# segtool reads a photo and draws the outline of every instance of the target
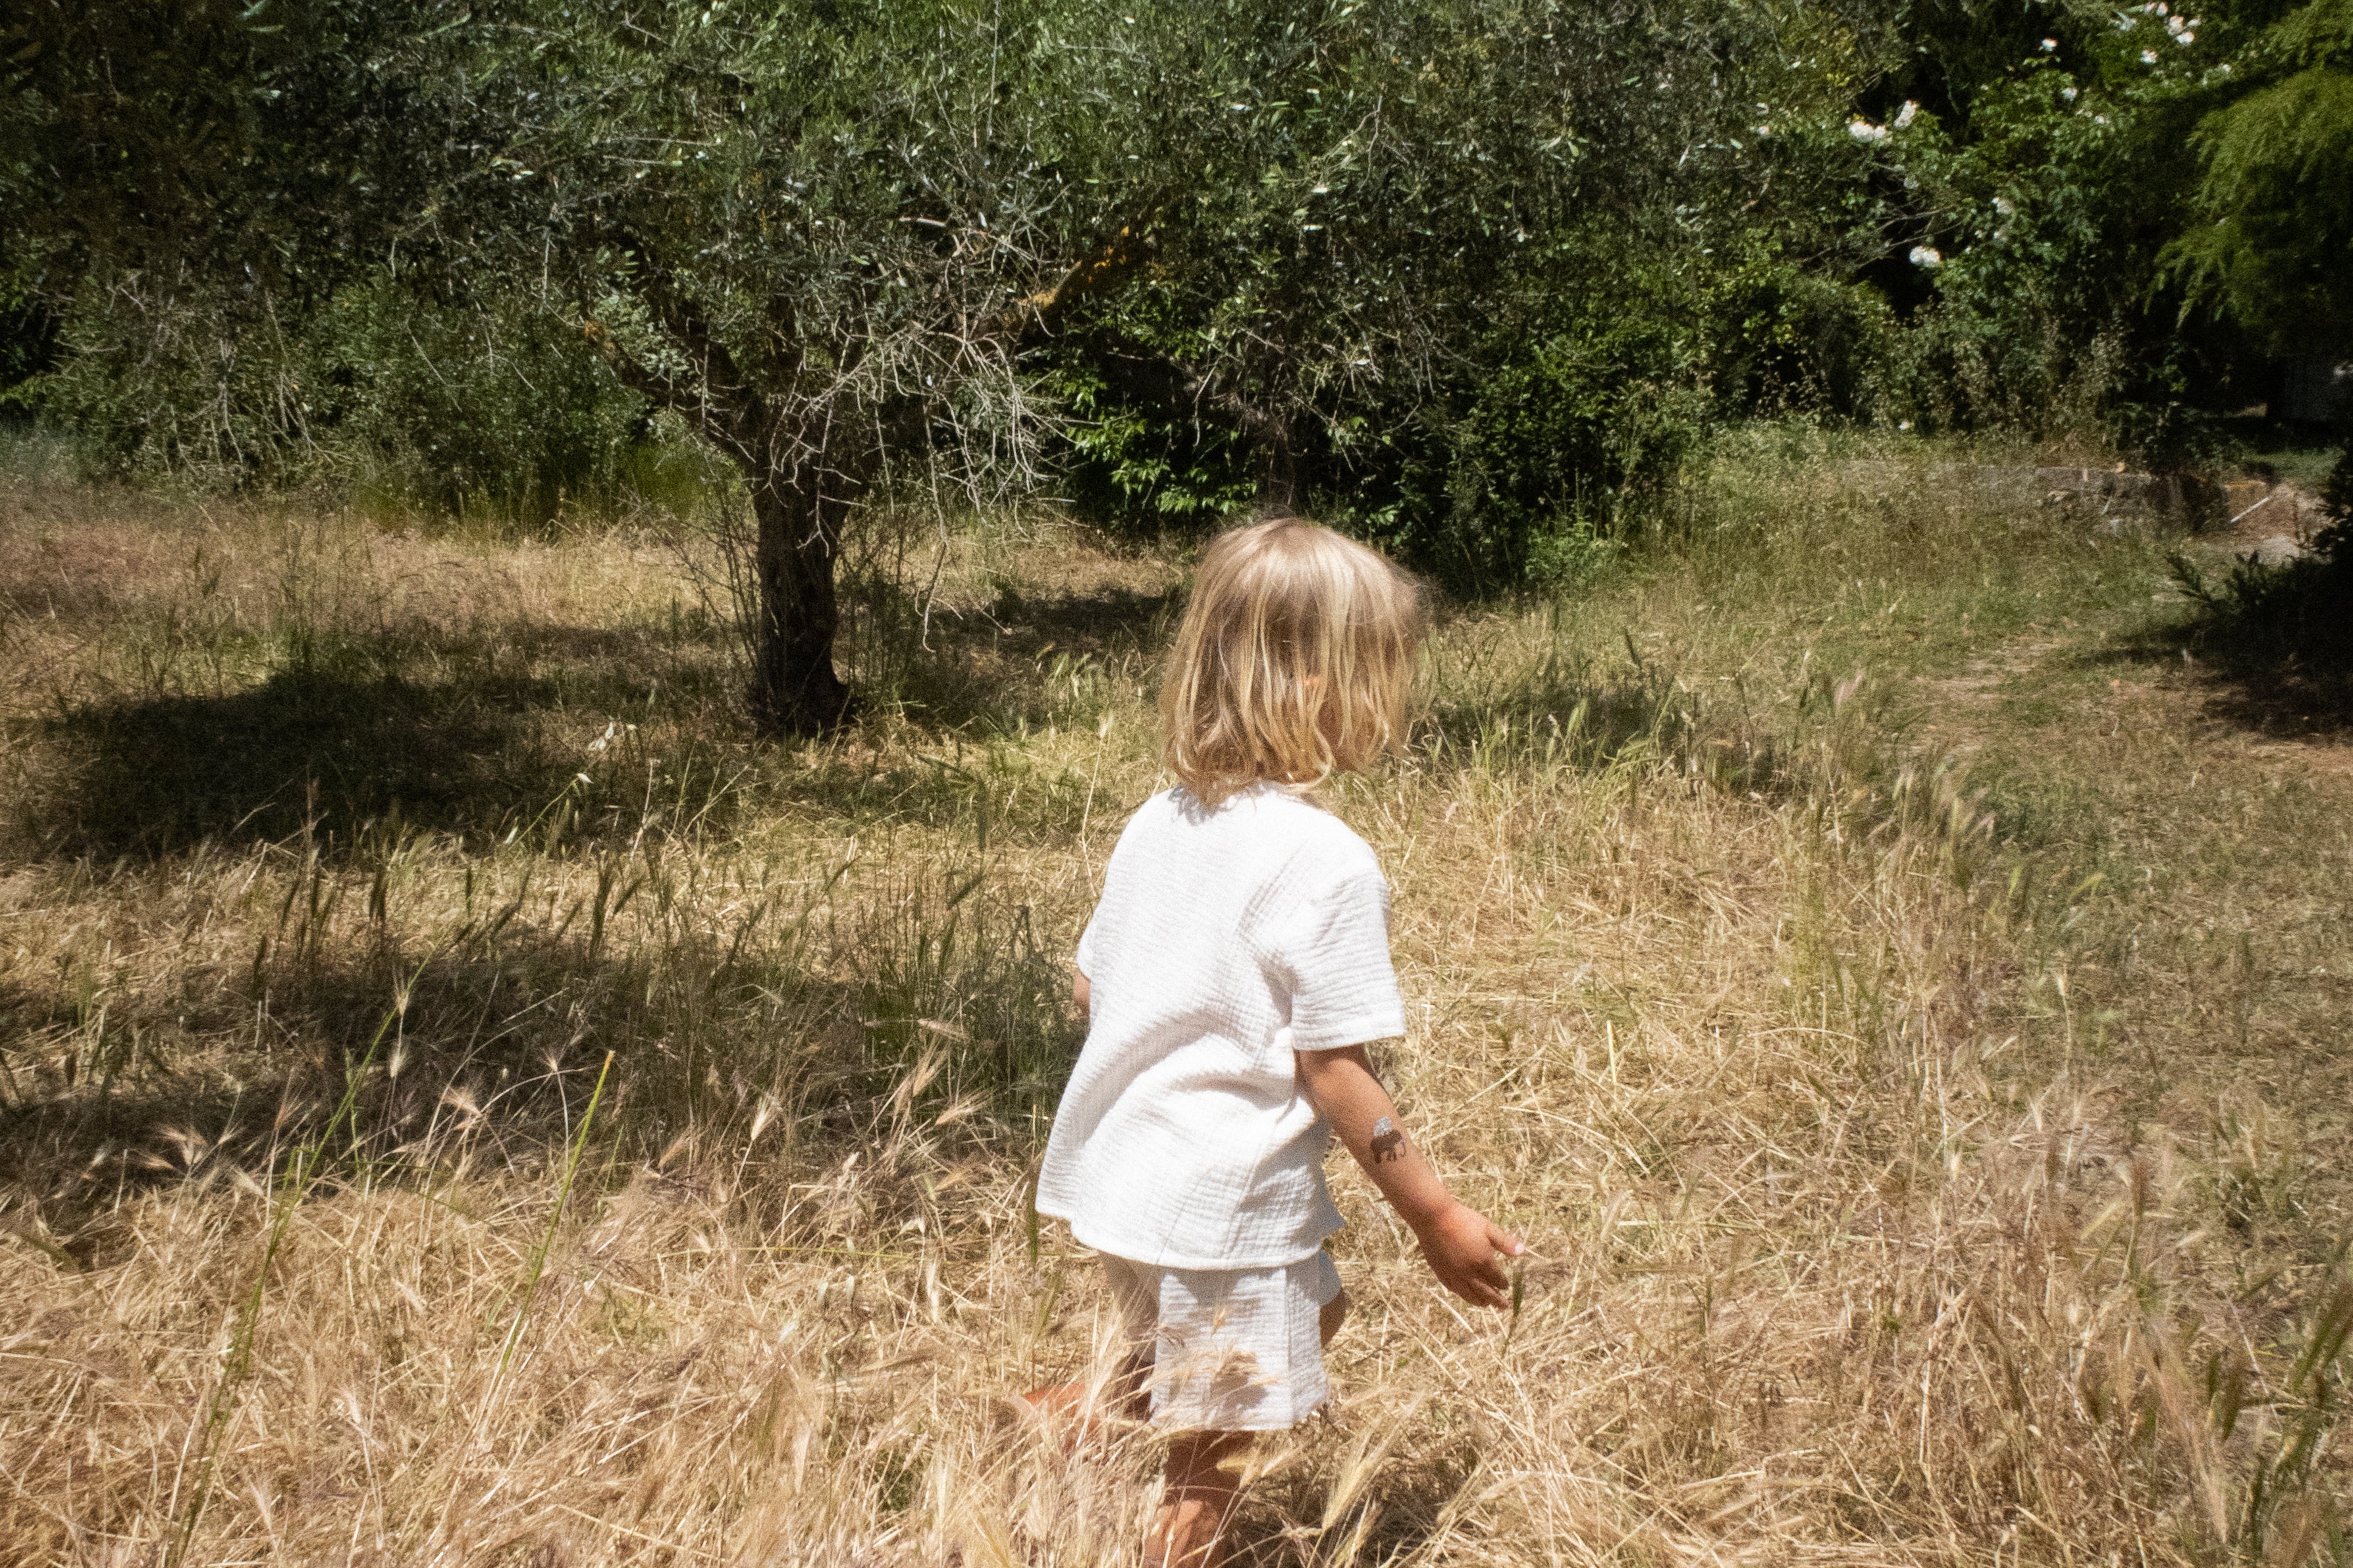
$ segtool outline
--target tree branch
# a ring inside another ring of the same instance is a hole
[[[1018,352],[1053,336],[1069,314],[1081,304],[1116,290],[1143,271],[1154,258],[1155,247],[1147,233],[1148,218],[1128,224],[1090,255],[1069,268],[1050,288],[1025,298],[987,320],[972,333],[973,341],[1001,341]],[[1262,445],[1285,446],[1289,439],[1288,420],[1214,384],[1212,373],[1202,373],[1162,356],[1139,354],[1099,341],[1091,345],[1096,363],[1130,395],[1174,409],[1189,405],[1196,415],[1223,425]]]
[[[635,265],[627,286],[689,362],[683,376],[658,369],[625,350],[606,326],[583,308],[583,334],[623,383],[658,405],[686,416],[703,434],[747,456],[764,422],[765,402],[702,310],[677,285],[672,275],[654,259],[649,247],[635,235],[617,230],[606,237]]]
[[[1001,340],[1017,349],[1031,345],[1053,334],[1062,319],[1080,303],[1116,289],[1142,271],[1153,258],[1154,249],[1141,222],[1125,226],[1091,255],[1068,268],[1050,289],[1025,297],[981,322],[972,334],[976,341]]]

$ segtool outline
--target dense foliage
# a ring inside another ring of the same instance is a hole
[[[2269,361],[2353,346],[2353,0],[2217,0],[2198,12],[2011,0],[1924,0],[1902,6],[1540,0],[1168,0],[1110,9],[1063,0],[847,0],[765,9],[669,0],[35,0],[0,29],[0,287],[10,400],[68,426],[96,471],[196,470],[236,484],[324,478],[527,518],[644,489],[682,442],[733,465],[761,520],[767,699],[788,723],[839,710],[828,667],[833,547],[855,507],[895,493],[1059,493],[1099,518],[1150,527],[1213,518],[1255,501],[1314,506],[1470,589],[1576,574],[1712,421],[1762,411],[1934,428],[2075,432],[2178,465],[2211,458],[2220,413],[2263,398]]]

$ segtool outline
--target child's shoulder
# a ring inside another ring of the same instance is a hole
[[[1284,790],[1268,791],[1266,802],[1271,824],[1278,832],[1293,837],[1303,847],[1328,858],[1377,866],[1377,855],[1368,843],[1343,819],[1324,805]]]
[[[1312,868],[1324,879],[1341,879],[1380,872],[1377,852],[1345,822],[1323,806],[1287,789],[1264,784],[1234,795],[1215,808],[1205,807],[1181,786],[1154,797],[1137,816],[1155,812],[1165,821],[1183,824],[1198,831],[1241,841],[1269,873]]]
[[[1314,866],[1314,880],[1328,884],[1359,884],[1367,879],[1386,882],[1377,854],[1371,845],[1345,821],[1328,810],[1310,803],[1294,801],[1302,815],[1284,826],[1296,831],[1300,859]]]

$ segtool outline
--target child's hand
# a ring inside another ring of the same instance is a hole
[[[1336,1130],[1361,1167],[1415,1230],[1430,1267],[1445,1288],[1473,1304],[1509,1309],[1509,1279],[1496,1257],[1520,1257],[1525,1245],[1452,1198],[1430,1165],[1396,1123],[1396,1107],[1373,1073],[1362,1045],[1299,1053],[1297,1070],[1303,1093]]]
[[[1463,1204],[1452,1203],[1416,1230],[1426,1260],[1440,1283],[1456,1295],[1474,1304],[1506,1310],[1509,1305],[1509,1279],[1497,1258],[1520,1256],[1525,1249],[1525,1244]]]

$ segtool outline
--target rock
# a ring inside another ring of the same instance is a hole
[[[2306,547],[2295,538],[2284,534],[2276,534],[2265,538],[2256,544],[2252,553],[2254,560],[2266,566],[2284,566],[2309,553]]]

